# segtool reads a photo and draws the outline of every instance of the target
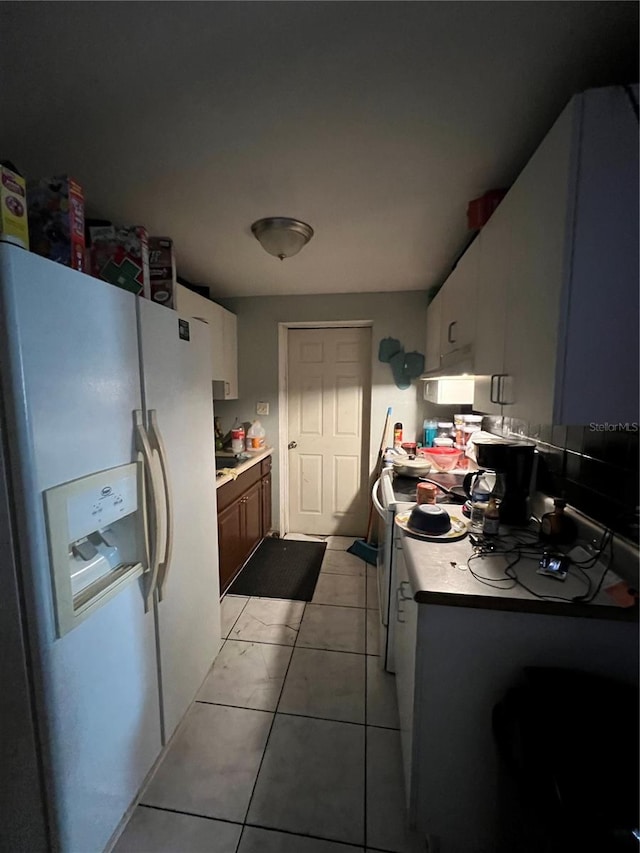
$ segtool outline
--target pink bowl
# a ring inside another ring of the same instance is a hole
[[[431,448],[422,448],[422,455],[429,459],[436,469],[443,472],[452,470],[456,467],[462,454],[462,451],[454,448],[442,448],[435,447]]]

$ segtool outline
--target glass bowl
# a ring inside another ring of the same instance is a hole
[[[430,448],[423,448],[422,453],[432,464],[436,470],[441,472],[450,471],[456,467],[462,455],[462,451],[454,448],[436,447]]]

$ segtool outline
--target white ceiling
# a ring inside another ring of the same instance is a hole
[[[68,172],[84,185],[88,212],[174,237],[181,276],[210,286],[213,297],[426,289],[441,280],[466,241],[466,202],[491,188],[510,184],[572,93],[591,86],[637,80],[638,5],[634,2],[424,2],[29,2],[0,4],[1,156],[12,160],[30,177]],[[317,233],[299,255],[282,262],[265,253],[250,232],[251,222],[264,216],[292,216],[310,223]]]

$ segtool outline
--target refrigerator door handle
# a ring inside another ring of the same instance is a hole
[[[150,545],[149,570],[146,574],[147,580],[145,591],[145,612],[148,612],[152,604],[154,591],[156,587],[159,567],[158,528],[158,504],[157,487],[153,469],[152,449],[143,422],[142,410],[134,410],[136,449],[142,457],[144,469],[149,490],[151,509],[149,521],[148,537]]]
[[[165,446],[158,423],[157,410],[149,410],[149,429],[151,442],[159,457],[164,483],[164,495],[166,507],[166,541],[164,551],[164,560],[160,562],[157,586],[159,601],[162,601],[164,588],[169,572],[173,547],[174,529],[173,496]]]

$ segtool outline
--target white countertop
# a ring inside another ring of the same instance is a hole
[[[491,609],[513,610],[575,616],[637,620],[638,607],[624,608],[616,605],[603,588],[590,604],[562,600],[585,594],[588,586],[575,569],[562,581],[537,574],[538,557],[523,555],[514,567],[518,578],[543,599],[537,597],[522,586],[504,578],[507,557],[501,554],[487,555],[469,560],[475,551],[469,538],[453,542],[428,542],[403,531],[402,541],[408,574],[415,600],[419,602]],[[590,578],[594,592],[602,573],[601,563],[585,572]],[[461,506],[440,504],[452,514],[461,516]],[[487,580],[482,583],[472,572]]]
[[[231,470],[238,476],[251,468],[263,459],[273,454],[273,447],[269,447],[262,450],[251,453],[251,457]],[[236,479],[232,474],[222,473],[219,470],[216,477],[216,489]],[[234,454],[218,452],[216,455],[219,457],[228,455],[230,459],[234,458]]]

